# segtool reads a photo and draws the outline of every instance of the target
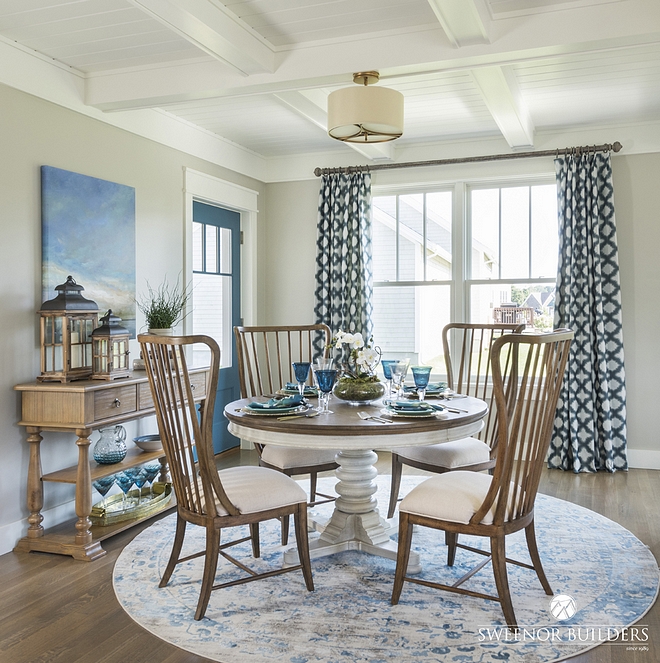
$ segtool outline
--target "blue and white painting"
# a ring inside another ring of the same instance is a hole
[[[136,327],[135,283],[136,279],[135,238],[135,188],[48,166],[41,166],[42,197],[42,270],[43,302],[57,296],[55,287],[65,282],[69,274],[84,288],[83,296],[97,302],[101,316],[109,308],[122,319],[122,326],[127,327],[134,339]]]

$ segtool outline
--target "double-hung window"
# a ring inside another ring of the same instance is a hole
[[[452,186],[410,193],[404,192],[373,196],[374,341],[382,348],[384,358],[410,357],[411,362],[433,366],[437,375],[445,372],[440,330],[450,321],[493,322],[524,322],[529,328],[548,329],[552,327],[558,249],[556,187],[554,179],[490,184],[457,183]]]

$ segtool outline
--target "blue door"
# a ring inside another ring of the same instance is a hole
[[[227,431],[227,421],[222,413],[226,404],[240,397],[236,349],[233,337],[233,326],[240,324],[240,213],[200,202],[193,202],[193,333],[210,335],[217,341],[221,349],[221,364],[213,426],[213,446],[216,454],[239,445],[240,440]],[[195,356],[195,365],[204,365],[204,357]]]

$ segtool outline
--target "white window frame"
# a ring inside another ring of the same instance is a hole
[[[391,196],[452,191],[452,279],[439,281],[398,281],[374,282],[374,288],[388,287],[450,285],[450,320],[454,322],[469,322],[471,309],[471,286],[484,284],[488,285],[501,284],[509,285],[549,283],[556,283],[556,279],[471,279],[472,267],[472,246],[470,192],[476,189],[499,188],[556,184],[556,180],[553,174],[538,174],[534,175],[513,175],[502,177],[476,179],[464,179],[453,182],[445,182],[399,185],[373,185],[372,190],[372,197]],[[398,241],[398,217],[397,219],[397,243]]]

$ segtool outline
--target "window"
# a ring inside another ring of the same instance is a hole
[[[445,372],[440,330],[451,320],[463,320],[476,322],[521,321],[534,328],[551,329],[554,310],[554,292],[558,252],[556,186],[553,180],[529,184],[515,183],[497,186],[460,184],[441,190],[373,196],[374,339],[387,357],[411,357],[411,362],[433,366],[437,375]],[[455,200],[466,202],[457,206]]]
[[[232,235],[231,229],[194,221],[192,230],[193,290],[195,302],[192,315],[194,333],[212,336],[221,347],[221,369],[231,366],[233,336],[232,331]],[[205,350],[195,347],[194,352],[195,365],[205,365],[209,360]]]

